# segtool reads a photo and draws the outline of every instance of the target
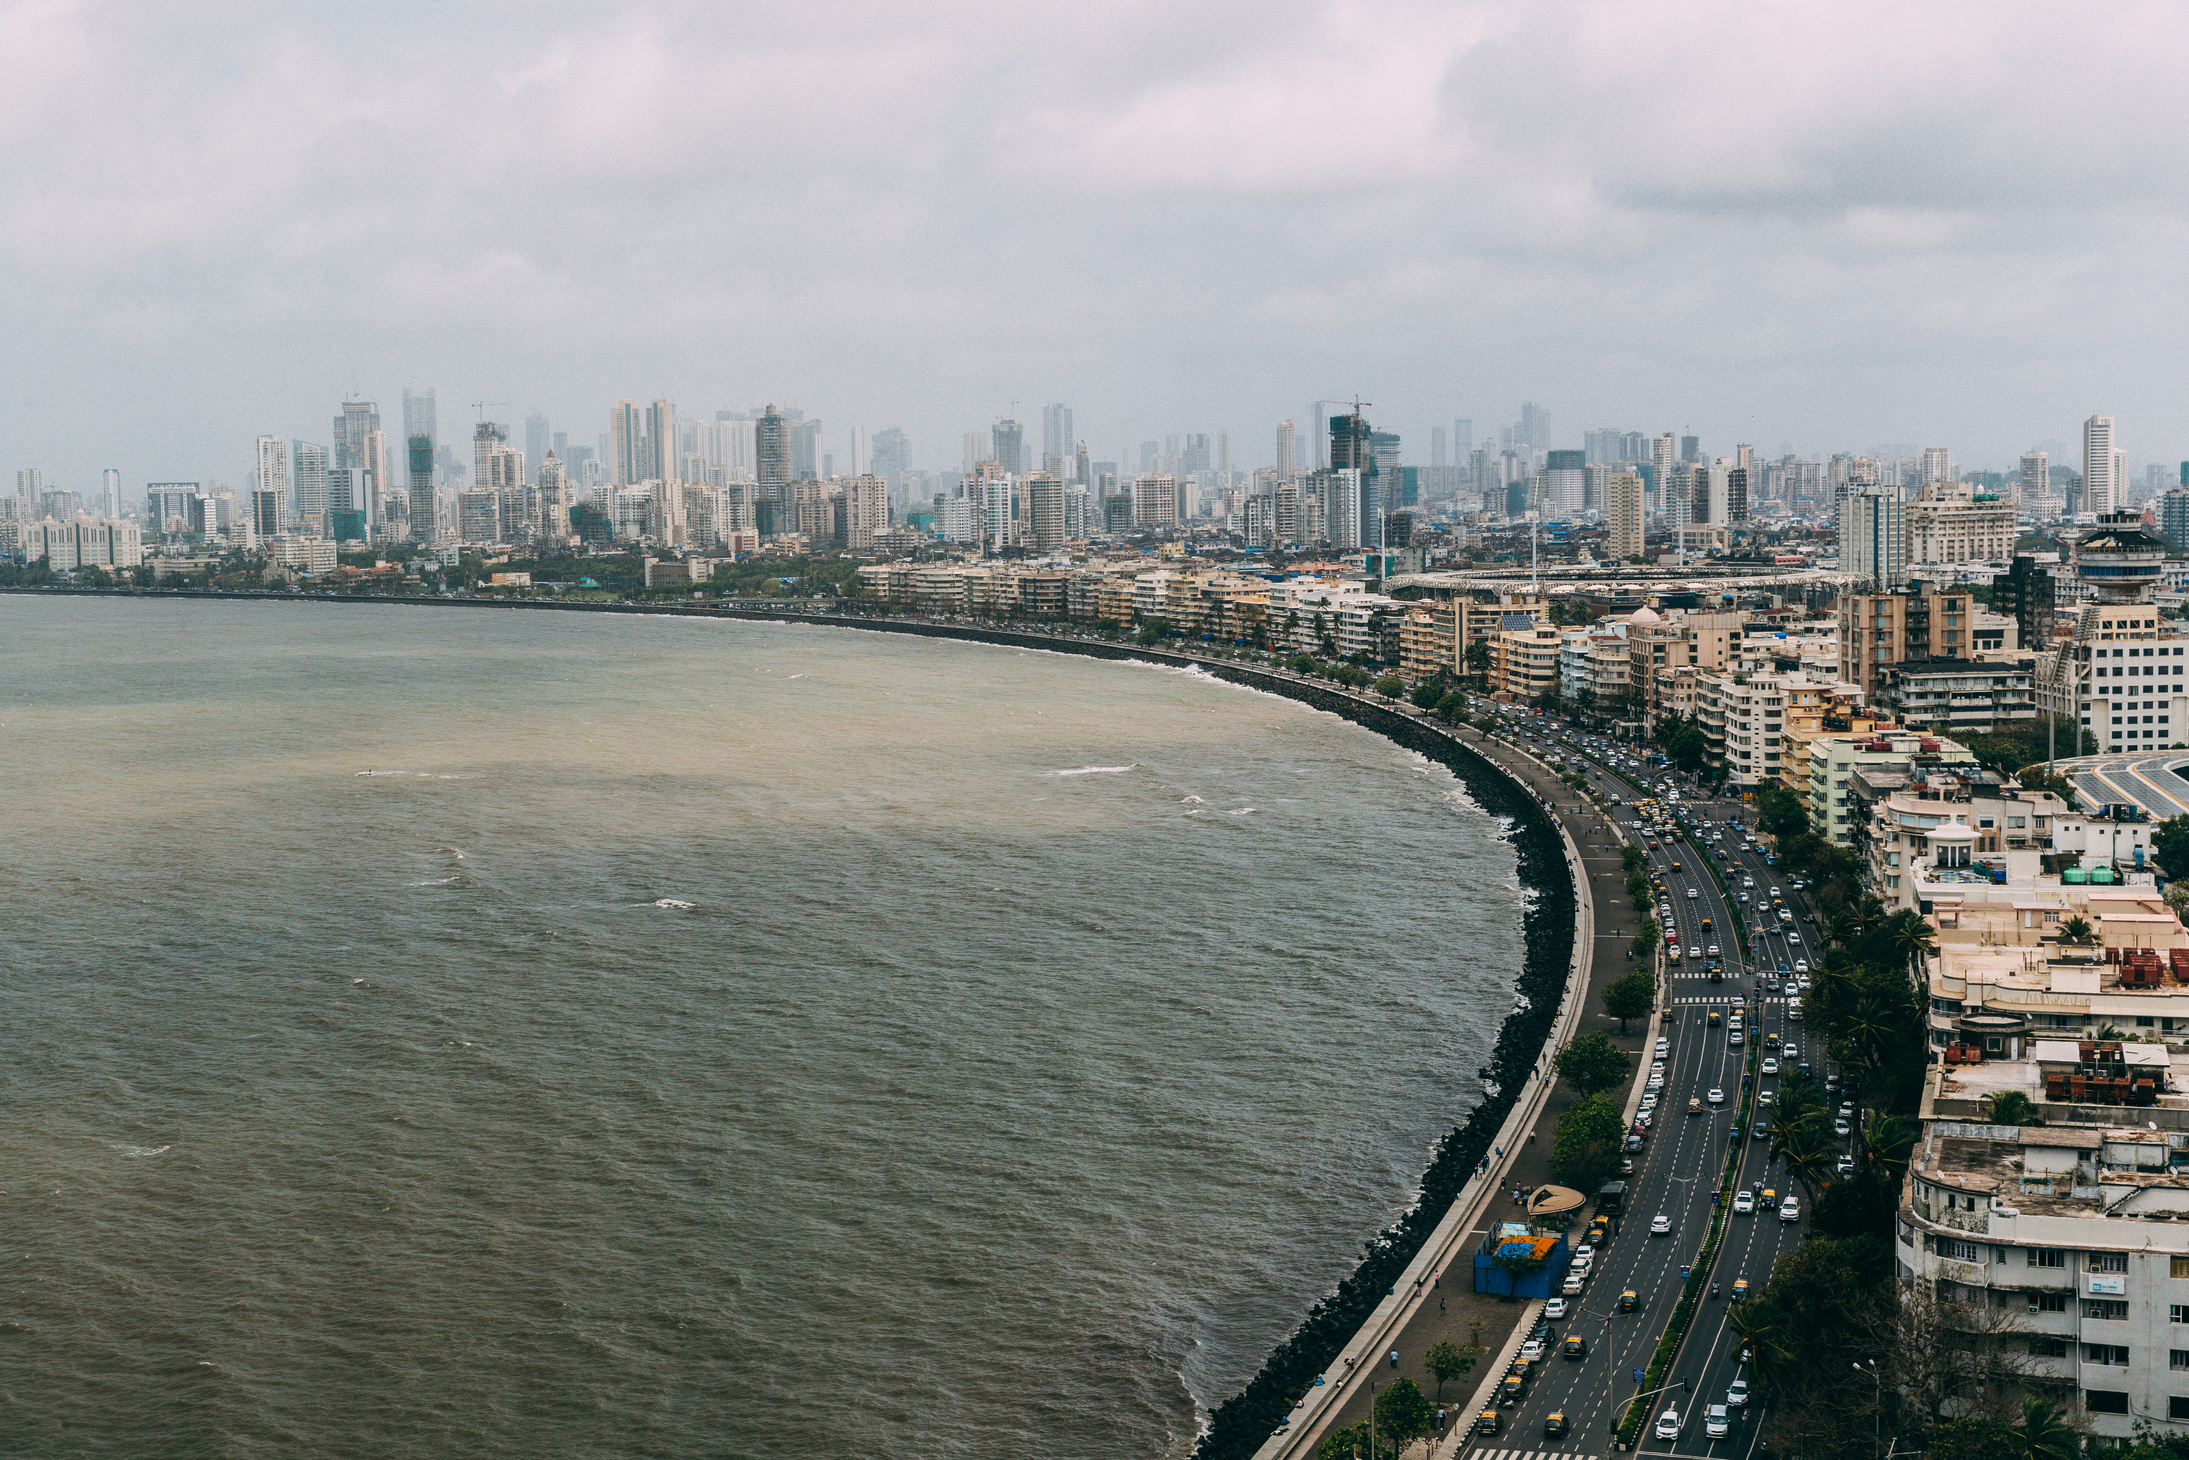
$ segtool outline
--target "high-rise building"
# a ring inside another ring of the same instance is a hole
[[[327,530],[329,452],[327,447],[299,440],[290,442],[290,464],[294,521],[306,536],[324,536]]]
[[[1839,570],[1857,575],[1876,592],[1888,591],[1905,580],[1908,548],[1908,536],[1905,506],[1896,489],[1866,489],[1849,495],[1840,504],[1839,539]]]
[[[408,487],[407,502],[410,540],[418,546],[431,546],[438,541],[438,506],[435,485],[435,444],[431,435],[413,434],[407,440]]]
[[[1350,403],[1343,401],[1316,401],[1311,403],[1309,418],[1311,441],[1314,457],[1312,464],[1304,461],[1299,464],[1303,471],[1325,469],[1332,465],[1329,455],[1328,423],[1348,409]]]
[[[1063,482],[1049,472],[1035,472],[1026,477],[1025,494],[1033,544],[1037,552],[1054,553],[1061,549],[1066,539]]]
[[[2008,573],[1995,576],[1992,581],[1992,611],[2015,619],[2018,633],[2017,646],[2020,650],[2033,652],[2047,649],[2053,642],[2056,582],[2050,571],[2037,563],[2031,554],[2017,554],[2013,559]]]
[[[1694,435],[1684,435],[1680,438],[1680,462],[1692,465],[1701,461],[1699,437]]]
[[[260,487],[252,492],[251,524],[258,539],[263,542],[281,534],[284,526],[284,493],[278,489]]]
[[[1143,474],[1135,477],[1133,489],[1134,523],[1136,527],[1149,528],[1175,527],[1178,522],[1178,484],[1175,477],[1167,474]]]
[[[1023,428],[1016,420],[1004,419],[998,421],[991,430],[992,448],[991,460],[996,461],[1003,472],[1013,474],[1023,473],[1026,469],[1024,450]]]
[[[1467,418],[1455,418],[1453,430],[1453,458],[1455,462],[1465,461],[1473,450],[1472,420]]]
[[[889,427],[876,432],[872,439],[870,469],[873,474],[883,477],[889,484],[892,490],[901,492],[909,472],[909,443],[905,432],[899,427]]]
[[[889,527],[889,483],[883,476],[871,473],[852,475],[844,484],[844,546],[851,551],[871,550],[876,535]]]
[[[1076,448],[1074,480],[1081,486],[1087,488],[1091,493],[1094,489],[1093,468],[1086,443],[1080,440]]]
[[[2021,455],[2018,483],[2018,503],[2027,512],[2037,512],[2043,499],[2051,495],[2049,463],[2048,453],[2042,450],[2032,450]]]
[[[565,465],[551,449],[538,468],[540,535],[550,543],[560,543],[571,531],[570,509],[572,505]]]
[[[1679,464],[1676,440],[1673,433],[1666,432],[1654,439],[1651,456],[1653,485],[1657,495],[1656,510],[1664,511],[1668,487],[1675,469]]]
[[[1548,451],[1552,440],[1551,422],[1548,411],[1533,402],[1523,402],[1516,438],[1537,450]]]
[[[528,413],[525,422],[525,454],[528,465],[529,483],[538,485],[540,472],[552,450],[550,424],[548,417],[543,412]]]
[[[1724,508],[1722,516],[1715,520],[1726,525],[1743,524],[1749,517],[1749,492],[1750,468],[1743,466],[1733,466],[1725,473]]]
[[[804,420],[803,412],[785,412],[789,471],[792,482],[818,479],[823,474],[820,445],[822,423],[820,419]]]
[[[1604,427],[1584,431],[1584,448],[1585,464],[1591,466],[1606,466],[1619,464],[1621,458],[1624,434],[1619,428]]]
[[[102,471],[102,493],[103,503],[98,514],[102,519],[111,520],[120,517],[121,477],[118,469],[109,468]]]
[[[771,402],[755,424],[755,448],[756,510],[764,508],[768,514],[781,513],[789,502],[788,487],[791,480],[789,445],[789,424]],[[767,526],[779,519],[769,514],[761,520],[760,531],[765,535],[783,530],[780,526]]]
[[[673,404],[665,399],[654,399],[646,410],[646,446],[645,457],[646,475],[640,479],[667,481],[678,477],[676,419]]]
[[[1288,479],[1296,476],[1300,469],[1298,457],[1296,431],[1293,421],[1287,420],[1279,423],[1276,429],[1277,470],[1282,478]]]
[[[1581,516],[1586,509],[1586,451],[1555,450],[1547,453],[1541,509],[1550,520],[1571,521]]]
[[[282,530],[291,501],[289,441],[281,436],[260,435],[256,443],[256,478],[254,491],[275,493],[277,519],[276,533]],[[254,522],[258,516],[254,507]]]
[[[608,463],[612,485],[627,487],[649,478],[645,441],[645,421],[640,405],[635,399],[619,399],[611,406],[608,434]]]
[[[403,426],[405,442],[422,435],[430,440],[439,440],[435,387],[429,387],[422,393],[414,393],[407,386],[403,393]],[[377,430],[377,414],[374,425]],[[349,410],[345,405],[345,416]]]
[[[1612,471],[1605,478],[1604,520],[1607,530],[1606,554],[1615,562],[1642,556],[1644,548],[1644,512],[1642,479],[1638,473],[1631,471]]]
[[[475,426],[471,475],[472,488],[476,490],[488,487],[494,471],[492,463],[495,453],[507,445],[507,427],[491,421],[482,421]]]
[[[1446,428],[1439,425],[1431,428],[1430,448],[1431,466],[1435,468],[1442,468],[1450,464],[1448,440]]]
[[[2083,424],[2083,490],[2080,511],[2104,516],[2117,510],[2120,484],[2115,475],[2120,454],[2114,447],[2114,418],[2094,415]]]
[[[1052,455],[1061,458],[1070,453],[1076,441],[1072,408],[1063,404],[1053,404],[1043,408],[1043,453],[1045,458]]]
[[[1371,439],[1373,433],[1367,421],[1357,410],[1328,418],[1329,445],[1328,454],[1330,469],[1366,472],[1373,469],[1374,457]]]

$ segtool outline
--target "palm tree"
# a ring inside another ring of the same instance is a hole
[[[1913,978],[1920,978],[1927,959],[1936,952],[1936,939],[1930,926],[1920,913],[1908,909],[1896,915],[1889,926],[1888,937],[1891,946]]]
[[[1908,1122],[1898,1117],[1888,1116],[1874,1110],[1865,1113],[1861,1122],[1856,1157],[1861,1166],[1888,1175],[1896,1186],[1904,1175],[1917,1135],[1915,1128]]]
[[[2086,943],[2092,936],[2092,926],[2082,915],[2077,914],[2063,921],[2059,929],[2060,941],[2065,942]]]
[[[1861,1053],[1864,1063],[1874,1068],[1880,1063],[1883,1054],[1899,1026],[1895,1011],[1882,1000],[1871,995],[1858,998],[1849,1015],[1845,1031],[1849,1046]]]
[[[2020,1091],[2003,1090],[1986,1097],[1985,1112],[1987,1121],[1994,1124],[2020,1126],[2045,1124],[2045,1118],[2036,1105]]]
[[[1778,1365],[1791,1356],[1783,1343],[1776,1313],[1767,1301],[1752,1301],[1733,1305],[1727,1311],[1728,1322],[1750,1351],[1752,1367],[1760,1384],[1767,1389],[1774,1386]]]
[[[1794,1123],[1774,1123],[1771,1144],[1772,1155],[1783,1160],[1790,1175],[1799,1181],[1809,1201],[1814,1204],[1824,1188],[1830,1185],[1830,1174],[1838,1156],[1838,1147],[1823,1112],[1819,1110]]]
[[[2037,1397],[2024,1397],[2023,1402],[2023,1420],[2014,1453],[2017,1460],[2075,1460],[2080,1451],[2080,1438],[2054,1403]]]

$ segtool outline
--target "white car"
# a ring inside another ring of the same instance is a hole
[[[1680,1436],[1683,1425],[1682,1419],[1676,1408],[1668,1408],[1657,1419],[1654,1429],[1655,1437],[1662,1440],[1677,1440]]]
[[[1834,1134],[1839,1137],[1844,1138],[1850,1135],[1851,1131],[1850,1123],[1844,1119],[1835,1119],[1833,1126]]]
[[[1747,1379],[1741,1376],[1736,1376],[1729,1387],[1726,1398],[1726,1404],[1733,1408],[1745,1408],[1749,1391]]]
[[[1567,1316],[1569,1309],[1568,1299],[1561,1297],[1552,1297],[1546,1301],[1543,1311],[1543,1318],[1553,1320],[1562,1320]]]
[[[1576,1257],[1569,1263],[1568,1274],[1586,1277],[1592,1274],[1593,1268],[1593,1262],[1590,1258]]]
[[[1582,1276],[1568,1275],[1561,1286],[1561,1293],[1568,1298],[1577,1298],[1583,1293],[1585,1280]]]
[[[1761,1073],[1766,1076],[1773,1076],[1779,1073],[1779,1064],[1775,1058],[1765,1058],[1761,1065]]]
[[[1798,931],[1792,930],[1788,930],[1785,935],[1787,941],[1792,944],[1801,944],[1803,940]]]
[[[1581,1244],[1573,1249],[1572,1257],[1575,1262],[1592,1262],[1595,1255],[1595,1248],[1589,1244]]]
[[[1803,975],[1809,972],[1809,966],[1805,960],[1796,960],[1793,969],[1794,973],[1798,975]]]
[[[1706,1099],[1708,1103],[1714,1106],[1724,1104],[1725,1095],[1722,1089],[1713,1087],[1707,1092]]]
[[[1737,1192],[1733,1202],[1733,1212],[1740,1214],[1752,1214],[1755,1209],[1755,1200],[1753,1191],[1746,1189]]]
[[[1666,1061],[1660,1058],[1652,1061],[1651,1072],[1655,1074],[1664,1074],[1666,1067]]]
[[[1756,886],[1752,877],[1744,877],[1741,884],[1744,889],[1752,889]]]
[[[1730,1432],[1730,1416],[1728,1406],[1721,1404],[1710,1406],[1706,1414],[1706,1437],[1713,1439],[1726,1438]]]
[[[1658,1236],[1669,1235],[1672,1230],[1672,1222],[1668,1215],[1659,1214],[1651,1221],[1649,1235],[1653,1237]]]
[[[1542,1341],[1531,1338],[1524,1343],[1520,1351],[1520,1358],[1524,1361],[1531,1363],[1541,1359],[1544,1349]]]
[[[1651,1094],[1662,1089],[1664,1084],[1664,1079],[1661,1075],[1651,1074],[1645,1086],[1645,1100]]]
[[[1686,893],[1687,899],[1692,900],[1698,898],[1699,894],[1697,890],[1693,888],[1689,888]]]

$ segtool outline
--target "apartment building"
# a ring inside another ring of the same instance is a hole
[[[1991,734],[2014,722],[2035,720],[2039,714],[2037,694],[2038,657],[2001,653],[1982,658],[1942,658],[1880,665],[1875,698],[1880,707],[1893,711],[1910,728],[1962,734]]]
[[[1558,691],[1562,633],[1558,627],[1546,624],[1532,624],[1498,633],[1489,640],[1491,653],[1491,682],[1494,694],[1503,701],[1530,705]]]
[[[1873,701],[1878,692],[1881,674],[1885,667],[1926,660],[1967,658],[1973,654],[1976,602],[1965,592],[1940,589],[1919,580],[1904,591],[1884,593],[1842,593],[1838,603],[1839,678],[1856,685]]]
[[[1977,757],[1964,746],[1949,739],[1916,735],[1903,730],[1876,730],[1864,733],[1825,733],[1808,737],[1808,793],[1806,798],[1812,830],[1839,846],[1851,848],[1857,811],[1848,784],[1857,769],[1897,765],[1927,770],[1961,767],[1972,773],[1978,768]]]
[[[1666,618],[1646,606],[1628,617],[1629,687],[1640,714],[1651,724],[1683,711],[1681,700],[1692,706],[1694,689],[1691,673],[1676,693],[1674,684],[1682,670],[1723,669],[1741,653],[1747,617],[1735,612],[1697,612]]]

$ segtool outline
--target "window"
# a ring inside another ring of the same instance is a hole
[[[2129,1413],[2128,1396],[2126,1391],[2109,1391],[2086,1389],[2084,1393],[2084,1408],[2092,1413],[2116,1414],[2125,1415]]]
[[[2067,1296],[2064,1292],[2045,1292],[2036,1295],[2036,1308],[2041,1312],[2062,1313],[2066,1312]]]
[[[2125,1367],[2129,1365],[2129,1349],[2125,1346],[2100,1343],[2083,1343],[2082,1348],[2083,1363]]]
[[[2027,1257],[2029,1267],[2064,1269],[2067,1265],[2065,1249],[2033,1248],[2028,1250]]]
[[[2170,1308],[2170,1323],[2189,1323],[2189,1305],[2181,1304],[2172,1304]]]
[[[2189,1278],[2189,1256],[2177,1256],[2170,1257],[2170,1277],[2177,1279]],[[2171,1028],[2172,1020],[2166,1021]]]
[[[2087,1320],[2127,1321],[2129,1304],[2125,1300],[2107,1299],[2086,1299],[2082,1303],[2082,1315]]]
[[[1977,1244],[1940,1237],[1937,1244],[1938,1255],[1951,1259],[1973,1263],[1983,1261],[1985,1256],[1983,1248]]]
[[[2070,1356],[2069,1342],[2065,1339],[2045,1337],[2034,1337],[2029,1340],[2029,1351],[2032,1356],[2050,1358],[2065,1358]]]
[[[2123,1253],[2087,1253],[2085,1267],[2087,1271],[2106,1273],[2125,1273],[2127,1269],[2127,1255]]]
[[[2169,1350],[2169,1370],[2174,1371],[2189,1371],[2189,1350]]]

